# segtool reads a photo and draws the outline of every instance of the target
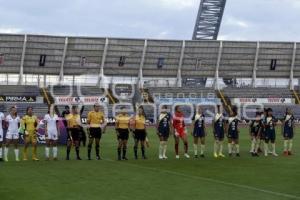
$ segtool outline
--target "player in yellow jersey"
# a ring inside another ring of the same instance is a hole
[[[80,156],[79,155],[79,140],[80,140],[79,136],[80,132],[81,120],[80,116],[78,112],[78,107],[76,106],[72,106],[72,109],[70,114],[66,116],[67,123],[68,127],[68,131],[67,150],[67,155],[66,160],[70,160],[70,153],[72,145],[73,143],[75,146],[77,160],[81,160]]]
[[[115,118],[116,121],[115,126],[117,134],[118,144],[118,160],[128,160],[126,156],[127,146],[128,139],[129,137],[129,133],[130,117],[128,113],[125,108],[126,107],[122,107],[121,110],[120,114],[118,114]],[[121,151],[123,151],[122,153],[122,157],[121,155]]]
[[[106,124],[104,114],[101,110],[100,112],[100,104],[96,103],[94,106],[94,110],[88,113],[87,122],[89,130],[89,135],[88,154],[88,159],[91,160],[91,155],[92,145],[95,139],[96,146],[95,148],[96,154],[96,159],[98,160],[102,159],[100,157],[100,142],[102,134],[103,133],[104,133],[106,128]]]
[[[134,153],[135,159],[138,159],[138,147],[139,143],[141,144],[141,148],[142,156],[143,159],[146,159],[145,151],[145,147],[146,133],[146,118],[145,114],[144,109],[141,105],[138,109],[138,113],[137,114],[134,118],[134,122],[132,126],[132,130],[134,134],[134,142],[135,140],[134,149]]]
[[[40,160],[37,157],[37,127],[39,123],[37,116],[34,115],[32,107],[28,107],[26,111],[26,115],[22,117],[21,124],[22,128],[25,130],[24,139],[24,143],[23,160],[25,161],[29,160],[28,159],[27,151],[30,143],[32,144],[33,150],[32,156],[32,160],[36,161]]]

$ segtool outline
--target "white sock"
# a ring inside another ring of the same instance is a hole
[[[200,148],[201,148],[200,152],[202,156],[203,155],[205,151],[205,145],[203,144],[201,144]]]
[[[4,157],[7,161],[8,157],[9,148],[5,147],[4,150]]]
[[[272,145],[272,153],[275,154],[276,152],[276,147],[275,143],[273,144]]]
[[[193,145],[194,149],[194,154],[195,156],[198,155],[198,145],[196,144]]]
[[[215,141],[214,146],[214,154],[217,154],[218,150],[218,147],[219,145],[217,141]]]
[[[19,149],[15,149],[14,152],[15,152],[15,156],[16,160],[19,160]]]
[[[268,147],[268,143],[264,143],[264,149],[265,155],[268,155],[269,150]]]
[[[50,148],[49,147],[45,147],[45,154],[46,158],[50,158],[49,157]]]
[[[159,157],[162,157],[163,151],[163,141],[161,141],[159,145]]]
[[[223,154],[223,142],[220,142],[219,147],[219,154]]]
[[[293,140],[290,140],[289,143],[289,150],[291,153],[293,145]]]
[[[240,152],[240,145],[239,144],[235,144],[236,149],[236,153],[239,154]]]
[[[285,152],[288,151],[288,145],[289,141],[288,140],[284,140],[284,150]]]
[[[256,140],[257,139],[253,139],[251,144],[251,148],[250,152],[253,153],[255,152]]]
[[[55,145],[55,147],[53,147],[53,158],[57,158],[58,149]]]
[[[256,140],[255,149],[255,153],[258,153],[258,150],[260,146],[260,140]]]
[[[3,150],[2,146],[0,149],[0,158],[2,158],[3,154],[2,156]]]
[[[163,157],[166,157],[167,147],[167,142],[165,140],[163,147]]]
[[[232,154],[232,143],[228,143],[228,153],[231,154]]]

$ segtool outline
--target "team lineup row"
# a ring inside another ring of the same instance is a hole
[[[28,160],[27,151],[31,143],[33,148],[32,156],[32,160],[38,161],[37,154],[37,132],[39,123],[38,118],[34,115],[32,107],[28,107],[26,115],[21,118],[17,115],[17,107],[11,107],[9,115],[5,116],[0,111],[0,161],[3,161],[2,155],[3,129],[7,129],[4,151],[4,161],[8,161],[9,146],[14,144],[14,150],[16,161],[20,161],[18,145],[20,135],[24,135],[24,140],[23,161]],[[118,140],[117,157],[118,160],[127,160],[127,144],[130,132],[132,132],[134,139],[134,157],[138,160],[138,148],[140,144],[142,158],[146,159],[145,147],[147,143],[147,132],[146,117],[143,106],[139,106],[136,115],[133,117],[129,115],[125,108],[121,108],[120,112],[115,118],[115,128]],[[188,135],[183,113],[180,106],[176,106],[174,114],[170,114],[167,106],[163,106],[158,118],[156,128],[160,140],[159,149],[159,159],[166,159],[167,143],[170,135],[174,135],[176,159],[179,159],[179,143],[182,139],[184,146],[184,156],[189,159],[188,149]],[[256,118],[249,123],[249,132],[252,139],[250,152],[254,157],[259,155],[259,151],[263,150],[265,157],[270,153],[274,156],[278,156],[275,149],[276,133],[275,127],[278,121],[272,114],[272,109],[265,109],[264,111],[256,113]],[[223,153],[223,142],[226,135],[228,139],[228,155],[240,157],[239,134],[239,119],[235,108],[226,119],[218,106],[218,111],[215,115],[213,121],[213,132],[215,140],[214,145],[214,158],[225,157]],[[81,160],[79,148],[80,141],[83,130],[80,114],[77,106],[72,106],[71,111],[67,110],[63,113],[63,121],[67,131],[67,153],[66,160],[70,160],[70,153],[73,145],[75,148],[77,160]],[[102,134],[105,133],[106,127],[105,117],[99,104],[95,104],[93,110],[88,113],[87,122],[87,129],[89,133],[88,152],[88,159],[91,160],[91,156],[92,146],[95,140],[95,145],[96,159],[100,161],[100,142]],[[52,147],[52,158],[56,161],[58,152],[57,143],[59,136],[58,116],[54,113],[54,109],[50,109],[44,118],[46,142],[45,153],[46,160],[50,160],[50,150]],[[200,106],[193,118],[192,134],[194,138],[193,146],[195,159],[198,157],[198,147],[200,143],[200,157],[205,157],[205,139],[207,135],[205,117]],[[284,156],[292,155],[293,140],[294,134],[294,118],[291,110],[287,110],[285,117],[282,120],[282,126],[284,141]],[[268,148],[271,143],[271,149]]]

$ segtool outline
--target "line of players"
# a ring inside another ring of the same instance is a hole
[[[28,160],[27,151],[29,144],[33,146],[32,160],[38,161],[37,154],[37,144],[38,118],[34,115],[32,107],[28,107],[26,115],[21,118],[18,116],[16,107],[12,107],[9,114],[5,117],[3,113],[0,113],[0,162],[2,159],[3,127],[7,127],[6,141],[4,151],[4,160],[8,162],[9,145],[14,145],[14,149],[16,161],[19,161],[19,151],[18,146],[20,133],[24,138],[23,161]],[[142,158],[147,159],[145,152],[147,141],[147,132],[146,117],[143,106],[139,106],[136,116],[131,117],[124,107],[116,117],[116,123],[115,128],[118,142],[117,155],[118,160],[127,160],[127,143],[131,132],[134,139],[134,157],[138,160],[138,147],[140,143]],[[167,159],[166,155],[168,138],[173,134],[175,141],[175,148],[176,158],[179,159],[179,143],[182,139],[184,146],[184,156],[189,159],[188,149],[188,132],[184,120],[184,116],[180,106],[176,106],[173,116],[170,113],[167,106],[163,106],[156,125],[157,134],[160,140],[159,149],[159,159]],[[278,121],[272,114],[272,109],[265,109],[263,113],[259,112],[256,113],[256,119],[250,122],[250,134],[252,139],[251,146],[251,153],[253,157],[258,156],[259,151],[263,148],[265,157],[270,153],[275,156],[278,156],[275,149],[275,144],[276,136],[275,127]],[[226,134],[228,139],[228,153],[230,157],[234,154],[238,157],[240,156],[239,137],[239,130],[238,126],[240,121],[234,108],[227,120],[223,115],[218,105],[218,111],[215,115],[213,122],[213,132],[215,140],[214,145],[214,157],[226,157],[223,153],[223,144]],[[102,134],[105,133],[106,127],[105,117],[99,104],[95,104],[93,110],[88,113],[87,122],[87,129],[89,133],[88,154],[88,159],[91,160],[91,156],[92,146],[95,139],[95,144],[96,159],[100,161],[100,142]],[[67,155],[66,160],[70,159],[71,146],[75,146],[76,156],[76,160],[82,160],[79,153],[80,131],[82,128],[81,119],[77,106],[73,106],[71,112],[65,117],[67,128]],[[52,148],[52,158],[57,161],[57,143],[59,136],[59,128],[58,124],[59,118],[54,112],[53,107],[44,118],[46,142],[45,153],[46,160],[50,160],[50,148]],[[205,149],[205,140],[207,133],[205,122],[205,117],[200,106],[193,118],[193,123],[192,134],[194,138],[194,156],[198,159],[198,147],[200,142],[200,157],[204,157]],[[292,155],[292,151],[294,131],[294,116],[289,108],[283,120],[284,156]],[[271,143],[271,151],[269,151],[269,143]]]

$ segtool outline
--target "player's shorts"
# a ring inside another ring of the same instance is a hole
[[[29,135],[24,135],[24,139],[28,144],[29,142],[36,143],[37,141],[37,135],[35,134],[27,134]]]
[[[0,142],[3,142],[3,139],[4,135],[2,130],[0,130]]]
[[[198,137],[201,138],[205,137],[205,133],[204,129],[196,129],[195,131],[194,129],[193,135],[194,137]]]
[[[18,140],[19,138],[19,132],[7,132],[6,135],[6,139],[11,140]]]
[[[90,128],[89,131],[89,138],[101,139],[102,135],[102,131],[100,127],[98,128]]]
[[[239,133],[236,131],[229,131],[227,137],[229,138],[227,139],[231,139],[235,140],[239,139]]]
[[[285,127],[283,136],[284,138],[293,139],[294,135],[294,133],[293,129],[288,129],[286,128]]]
[[[118,135],[118,137],[117,135],[118,140],[128,140],[129,136],[129,130],[127,129],[119,129],[121,128],[117,129]]]
[[[264,130],[261,132],[260,139],[265,140],[266,135],[266,131]]]
[[[270,130],[266,132],[265,136],[265,140],[268,141],[275,141],[276,139],[276,135],[275,130],[270,131],[272,130]]]
[[[214,134],[215,139],[218,140],[222,140],[220,141],[224,140],[225,135],[223,131],[216,131]]]
[[[48,132],[48,136],[45,138],[48,140],[55,140],[53,141],[58,140],[58,135],[57,131],[53,131],[49,130],[51,131],[48,130],[47,134]]]
[[[70,134],[68,134],[68,140],[70,141],[71,140],[70,136],[71,134],[71,136],[74,142],[75,141],[79,141],[80,129],[78,128],[69,128],[69,132]]]
[[[146,139],[146,135],[147,135],[145,130],[144,129],[142,130],[136,129],[134,132],[134,139],[140,141],[145,141]]]
[[[181,130],[179,131],[175,129],[175,133],[174,137],[184,138],[186,135],[186,131],[185,130]]]
[[[259,135],[259,133],[257,132],[253,132],[252,131],[251,136],[257,138]]]
[[[165,130],[161,129],[158,129],[158,136],[166,140],[167,139],[169,138],[170,133],[169,129]]]

